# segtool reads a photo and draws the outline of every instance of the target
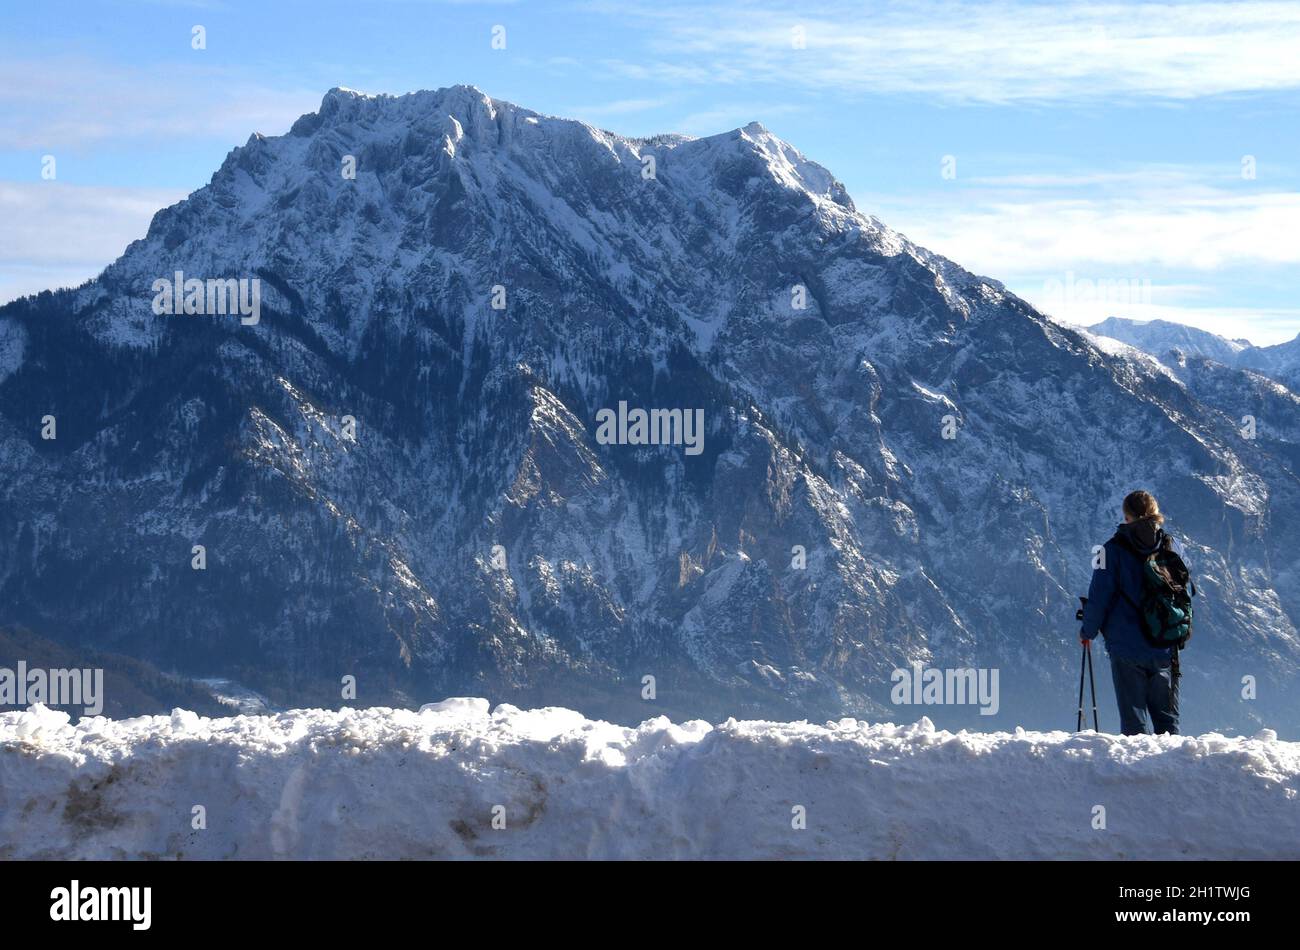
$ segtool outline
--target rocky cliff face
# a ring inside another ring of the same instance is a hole
[[[628,139],[455,88],[391,98],[334,90],[282,138],[251,137],[197,193],[156,215],[148,234],[86,287],[17,301],[0,310],[0,621],[197,676],[227,676],[285,705],[338,704],[341,677],[357,677],[357,704],[417,703],[446,691],[566,705],[628,721],[655,715],[881,716],[993,727],[1070,725],[1077,673],[1073,598],[1086,590],[1093,546],[1110,536],[1123,494],[1140,485],[1158,494],[1201,582],[1197,636],[1187,660],[1186,704],[1200,729],[1300,723],[1289,695],[1300,660],[1300,495],[1294,402],[1274,405],[1293,420],[1271,440],[1244,440],[1228,413],[1158,362],[1099,350],[1086,336],[1054,325],[1001,286],[917,247],[855,207],[834,177],[756,124],[709,138]],[[890,705],[891,670],[910,663],[1000,669],[1000,711]],[[259,318],[154,313],[155,280],[184,278],[260,280]],[[703,410],[703,449],[598,439],[598,414],[627,408]],[[1259,700],[1239,700],[1244,675],[1259,678]],[[57,438],[41,438],[46,415],[55,417]]]

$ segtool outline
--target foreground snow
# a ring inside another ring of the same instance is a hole
[[[41,708],[0,715],[0,858],[563,858],[1300,858],[1300,743],[1278,741],[1270,731],[1249,739],[1217,736],[1124,738],[1090,733],[943,733],[926,719],[909,726],[861,723],[671,722],[662,717],[628,729],[557,708],[526,711],[477,699],[452,699],[420,710],[297,710],[276,715],[207,719],[188,712],[118,721],[95,717],[73,727],[65,714]],[[1094,829],[1094,807],[1104,805],[1106,829]],[[196,805],[206,814],[206,829],[192,829]],[[806,812],[806,831],[791,827],[799,806]],[[506,828],[493,828],[494,807]]]

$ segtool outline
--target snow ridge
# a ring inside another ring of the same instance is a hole
[[[1126,738],[1092,733],[939,731],[926,717],[911,725],[744,721],[673,723],[661,716],[628,729],[560,708],[524,709],[458,697],[414,710],[297,710],[276,715],[207,719],[188,712],[118,721],[96,717],[70,726],[67,715],[43,708],[0,715],[0,857],[15,858],[357,859],[496,858],[1193,859],[1300,858],[1300,743],[1280,741],[1267,729],[1249,739],[1211,735]],[[191,828],[196,805],[203,805],[207,828]]]

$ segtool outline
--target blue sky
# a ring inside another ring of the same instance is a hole
[[[479,3],[430,0],[192,0],[6,3],[0,35],[0,301],[93,276],[144,231],[153,212],[205,184],[227,152],[255,131],[278,135],[334,85],[390,94],[463,82],[541,112],[577,118],[631,136],[671,130],[706,136],[758,120],[844,181],[859,208],[976,272],[993,276],[1059,319],[1086,324],[1110,315],[1174,319],[1259,343],[1280,342],[1300,334],[1300,301],[1295,292],[1300,253],[1300,7],[1295,3],[1145,4],[1010,3],[686,2]],[[191,48],[195,25],[206,30],[206,49]],[[44,156],[55,158],[55,178],[42,178]],[[495,26],[504,27],[505,49],[491,47]]]

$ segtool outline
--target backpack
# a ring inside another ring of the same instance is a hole
[[[1140,602],[1136,603],[1143,635],[1151,647],[1180,649],[1191,638],[1193,613],[1191,597],[1195,595],[1195,587],[1187,567],[1166,536],[1159,549],[1143,559],[1143,588]]]

